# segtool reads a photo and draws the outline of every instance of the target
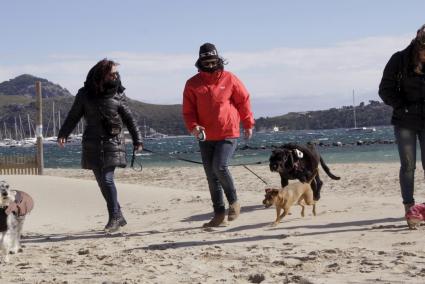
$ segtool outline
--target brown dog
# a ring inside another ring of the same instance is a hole
[[[316,203],[313,197],[313,192],[310,183],[295,182],[290,184],[285,187],[280,189],[276,189],[270,188],[265,189],[266,194],[262,204],[267,208],[275,204],[276,210],[276,220],[272,224],[273,227],[279,224],[282,218],[289,214],[291,206],[296,203],[302,207],[301,216],[304,217],[305,205],[312,205],[313,209],[312,211],[314,216],[316,216]],[[284,212],[281,215],[281,210]]]

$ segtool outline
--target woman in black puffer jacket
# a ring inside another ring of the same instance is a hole
[[[401,164],[399,176],[402,197],[406,213],[414,203],[414,175],[416,164],[416,144],[418,139],[421,150],[422,166],[425,170],[425,24],[417,31],[417,35],[407,48],[394,54],[385,67],[379,89],[379,95],[386,104],[393,107],[392,122],[397,143]]]
[[[124,123],[132,138],[135,150],[142,151],[142,138],[136,122],[127,104],[127,99],[123,92],[124,88],[121,83],[116,63],[110,60],[102,59],[89,72],[83,88],[78,91],[73,104],[58,134],[58,143],[61,148],[65,145],[66,140],[79,121],[83,117],[85,121],[85,126],[82,143],[82,168],[92,170],[107,204],[109,219],[104,231],[111,232],[118,231],[120,227],[127,224],[123,216],[118,200],[116,187],[114,181],[114,171],[116,167],[126,167],[126,157],[124,137],[122,129]]]

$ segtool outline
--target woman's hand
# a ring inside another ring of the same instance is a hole
[[[136,144],[138,145],[134,145],[133,148],[135,152],[142,152],[143,150],[143,144]]]
[[[57,143],[60,148],[64,148],[65,147],[66,139],[67,138],[62,137],[58,137],[57,142]]]

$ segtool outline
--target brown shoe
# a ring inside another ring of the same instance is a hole
[[[228,215],[228,221],[232,221],[236,219],[237,219],[240,214],[240,209],[241,209],[240,205],[237,201],[235,202],[229,206]]]
[[[207,223],[205,223],[204,222],[203,227],[219,227],[219,226],[224,224],[225,222],[225,214],[224,212],[222,213],[215,213],[213,218]]]

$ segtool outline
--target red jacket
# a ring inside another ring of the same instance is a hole
[[[242,122],[244,129],[251,129],[254,125],[253,115],[251,110],[249,94],[240,80],[233,74],[227,71],[217,71],[213,73],[200,72],[188,80],[186,83],[183,95],[183,115],[187,129],[191,132],[196,125],[204,126],[207,140],[222,140],[226,138],[238,138],[240,135],[239,123]]]

